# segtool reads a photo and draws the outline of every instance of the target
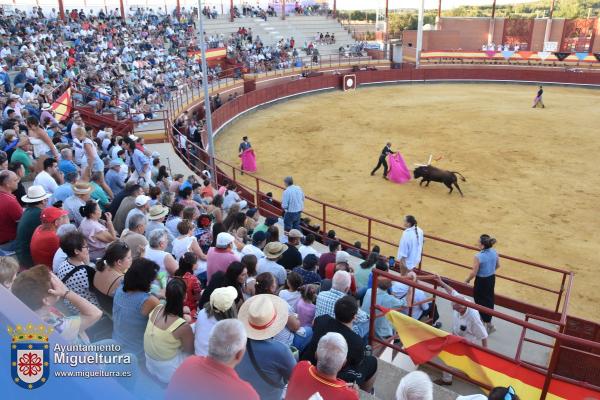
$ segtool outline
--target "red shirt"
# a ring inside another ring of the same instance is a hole
[[[197,306],[200,299],[201,291],[201,286],[199,281],[197,277],[189,272],[186,272],[182,277],[186,284],[186,293],[184,301],[184,306],[188,306],[190,310],[190,316],[194,322],[197,318]]]
[[[208,357],[194,356],[190,356],[179,366],[172,377],[167,389],[165,399],[170,400],[193,399],[244,400],[259,400],[259,396],[253,387],[247,382],[239,378],[237,372],[233,369],[223,364]]]
[[[333,276],[335,272],[335,269],[336,263],[330,263],[326,265],[325,270],[325,279],[333,279]],[[357,293],[356,292],[356,286],[355,279],[353,274],[351,274],[351,281],[350,292],[353,294]]]
[[[308,361],[300,361],[293,370],[289,383],[285,399],[288,400],[302,400],[310,398],[314,393],[319,393],[322,398],[328,400],[359,400],[358,392],[348,387],[345,381],[338,379],[332,380],[321,375],[313,365]]]
[[[59,238],[56,234],[55,230],[51,229],[43,229],[43,225],[39,225],[35,230],[32,236],[30,244],[30,250],[34,265],[41,264],[45,265],[51,269],[53,264],[53,257],[60,246],[60,242]]]
[[[23,213],[23,209],[13,194],[2,192],[0,192],[0,204],[2,204],[2,211],[0,211],[0,245],[16,239],[17,228],[17,224]]]

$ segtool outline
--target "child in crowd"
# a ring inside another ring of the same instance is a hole
[[[10,290],[11,286],[15,279],[18,271],[19,270],[19,266],[17,262],[14,258],[6,256],[2,256],[0,259],[0,284],[6,288]]]
[[[279,292],[279,296],[287,302],[291,307],[295,309],[297,303],[301,296],[300,292],[298,290],[302,285],[303,281],[301,276],[295,272],[289,272],[287,276],[286,283],[286,288]]]
[[[298,319],[303,327],[312,326],[313,321],[315,316],[315,311],[316,307],[315,305],[317,294],[316,285],[311,284],[302,286],[299,290],[301,297],[296,304],[295,310],[298,315]]]
[[[197,258],[195,254],[191,252],[185,252],[179,260],[179,269],[174,273],[174,277],[179,277],[186,283],[186,294],[184,300],[184,313],[188,311],[191,321],[187,321],[191,323],[196,322],[197,316],[197,307],[200,297],[202,289],[198,278],[193,274],[197,266]]]

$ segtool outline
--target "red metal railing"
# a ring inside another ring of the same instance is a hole
[[[416,282],[398,275],[374,269],[372,287],[376,289],[380,278],[387,278],[432,295],[434,301],[438,297],[466,306],[522,328],[522,332],[529,330],[542,335],[554,344],[550,344],[540,341],[531,339],[527,341],[553,349],[548,366],[534,364],[521,359],[521,350],[525,337],[523,333],[519,339],[514,358],[504,353],[500,353],[489,348],[484,348],[473,343],[471,345],[481,350],[531,370],[543,373],[545,378],[540,399],[545,399],[553,379],[570,382],[600,393],[600,387],[586,382],[574,380],[564,376],[560,376],[555,373],[560,352],[564,349],[574,350],[571,346],[586,346],[594,351],[582,351],[580,352],[597,357],[595,362],[600,363],[600,343],[576,337],[566,335],[529,322],[530,318],[526,317],[525,321],[510,315],[468,301],[462,298],[451,296],[447,292],[439,290],[436,282],[432,287],[420,282]],[[371,344],[387,347],[400,352],[406,353],[402,347],[376,337],[374,327],[376,318],[382,318],[386,310],[377,305],[377,290],[371,290],[370,322],[369,339]],[[448,372],[466,381],[487,389],[492,389],[486,382],[480,381],[436,361],[431,361],[426,364],[442,371]],[[537,317],[533,318],[556,325],[556,321],[548,320]],[[502,339],[509,340],[509,336]]]
[[[320,225],[320,233],[324,234],[330,227],[343,231],[342,237],[360,239],[370,248],[374,244],[386,246],[389,251],[395,251],[403,227],[386,221],[342,208],[308,196],[304,213]],[[502,254],[501,258],[516,271],[523,266],[538,269],[543,278],[533,283],[519,277],[518,273],[498,274],[499,280],[521,287],[527,287],[539,294],[545,294],[539,298],[555,298],[551,310],[524,302],[519,305],[511,297],[498,295],[498,304],[517,308],[524,313],[529,313],[565,323],[568,297],[573,275],[568,271],[515,257]],[[251,204],[259,206],[264,213],[271,214],[281,212],[276,207],[261,201],[267,192],[273,192],[276,197],[284,189],[281,185],[253,176],[246,175],[242,176],[239,167],[219,159],[214,160],[220,171],[216,178],[220,181],[224,178],[235,181]],[[455,260],[472,259],[472,253],[479,250],[475,247],[426,234],[428,241],[424,255],[423,270],[438,270],[438,265],[452,267],[454,271],[469,270],[472,266]],[[261,91],[265,92],[265,100],[303,92],[298,88],[317,89],[320,84],[310,84],[320,78],[316,78],[293,82],[286,81],[284,90],[272,86],[267,89],[260,89],[249,94],[255,101],[247,100],[246,96],[225,104],[213,114],[213,126],[217,130],[230,119],[249,108],[262,103]],[[455,71],[418,71],[408,70],[399,72],[393,71],[373,71],[381,76],[373,76],[367,72],[359,72],[358,77],[360,82],[374,82],[394,77],[423,80],[429,74],[435,79],[448,78]],[[206,152],[188,140],[186,158],[197,171],[208,168],[208,156]],[[176,115],[188,105],[200,99],[199,89],[191,88],[191,96],[187,90],[184,99],[171,107],[171,115]],[[323,85],[336,85],[335,78],[330,75],[322,77]],[[176,137],[170,136],[169,140],[173,143],[175,148],[180,151],[178,141],[179,132],[175,131]],[[470,294],[473,288],[462,284],[459,288],[464,294]],[[469,76],[459,70],[458,79]]]

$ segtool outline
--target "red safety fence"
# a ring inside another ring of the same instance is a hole
[[[339,236],[345,239],[346,248],[355,240],[360,240],[370,248],[375,244],[385,247],[387,252],[394,252],[404,227],[324,202],[309,195],[306,199],[304,215],[310,217],[312,225],[319,225],[318,234],[323,235],[330,229],[336,229]],[[517,287],[527,287],[532,289],[543,298],[550,299],[544,307],[515,299],[506,293],[499,293],[497,303],[503,306],[556,321],[564,322],[566,318],[567,292],[571,285],[572,275],[569,271],[502,254],[504,265],[511,265],[515,271],[524,266],[540,270],[540,274],[545,277],[538,282],[530,282],[519,278],[517,273],[513,274],[508,273],[498,275],[499,280],[509,282]],[[285,79],[279,84],[250,92],[225,103],[212,114],[213,127],[216,131],[242,112],[262,104],[285,97],[312,91],[340,87],[342,78],[337,75],[324,75],[314,78],[290,81]],[[264,215],[282,215],[279,207],[266,199],[266,193],[271,192],[276,200],[284,189],[282,185],[254,176],[241,174],[240,167],[216,158],[215,163],[218,168],[217,181],[221,183],[225,179],[236,183],[243,197],[252,204],[259,207]],[[442,264],[457,269],[470,270],[472,266],[456,260],[471,260],[473,252],[478,251],[475,247],[435,236],[426,235],[427,240],[422,269],[436,271],[436,265]],[[426,77],[423,71],[405,70],[357,71],[358,83],[365,83],[395,79],[408,80]],[[194,170],[210,169],[207,151],[187,139],[185,157]],[[169,138],[176,149],[183,155],[182,148],[179,143],[180,133],[173,129]],[[428,76],[434,79],[445,79],[452,71],[432,71]],[[462,293],[471,294],[471,286],[456,283]],[[458,78],[465,76],[458,71]],[[192,102],[195,95],[187,101]]]

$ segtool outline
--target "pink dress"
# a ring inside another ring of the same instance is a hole
[[[252,148],[250,148],[243,151],[240,157],[241,157],[242,165],[242,169],[246,172],[256,172],[257,168],[256,163],[256,157],[254,152]]]
[[[390,168],[388,175],[389,180],[401,184],[406,182],[410,180],[411,178],[410,172],[407,167],[405,162],[401,154],[398,151],[397,153],[388,155],[388,161]]]

